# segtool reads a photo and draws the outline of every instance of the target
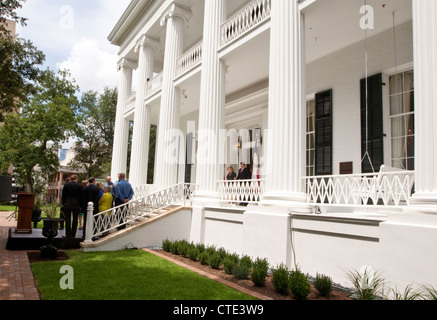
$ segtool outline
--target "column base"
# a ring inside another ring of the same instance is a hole
[[[416,213],[433,214],[437,215],[437,193],[415,193],[410,200],[410,205],[402,210],[406,213]]]
[[[193,204],[197,204],[203,206],[206,204],[211,205],[220,205],[220,203],[218,199],[219,194],[216,192],[200,191],[196,191],[194,195]]]
[[[307,195],[303,193],[297,193],[293,194],[289,193],[268,193],[263,196],[260,205],[262,206],[266,206],[285,207],[292,211],[296,213],[301,213],[310,214],[314,213],[314,206],[307,203]]]

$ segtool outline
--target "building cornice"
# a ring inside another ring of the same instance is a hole
[[[147,11],[156,0],[132,0],[131,2],[115,26],[109,35],[108,40],[113,44],[119,46],[121,45],[121,39],[123,39],[124,35],[129,32],[137,19],[142,16],[145,11]]]

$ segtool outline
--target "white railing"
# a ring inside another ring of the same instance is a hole
[[[113,230],[118,230],[120,227],[128,225],[139,219],[151,214],[159,214],[162,209],[177,204],[186,205],[186,202],[191,202],[193,198],[193,194],[196,190],[196,185],[190,184],[178,184],[171,187],[158,191],[136,200],[133,200],[128,203],[97,214],[93,214],[93,203],[89,203],[87,213],[85,243],[92,243],[94,238],[102,235]]]
[[[386,206],[403,206],[409,204],[415,180],[415,176],[414,171],[401,171],[397,172],[383,172],[371,174],[342,175],[330,176],[305,177],[307,189],[307,202],[311,204],[334,205],[373,206],[383,205]]]
[[[139,199],[147,196],[155,192],[159,191],[159,188],[155,185],[151,185],[145,184],[147,185],[142,185],[134,187],[133,186],[134,195],[133,200]]]
[[[189,70],[200,64],[202,60],[203,41],[201,41],[194,46],[181,56],[177,61],[177,76],[179,76]]]
[[[221,37],[222,47],[245,33],[269,18],[270,18],[271,8],[271,0],[253,0],[230,18],[222,25],[221,30]]]
[[[217,187],[219,194],[219,201],[234,203],[240,202],[247,203],[258,203],[264,193],[265,189],[265,180],[236,180],[232,181],[228,180],[224,180],[222,181],[217,181]]]
[[[162,72],[158,74],[155,77],[149,81],[147,85],[147,95],[150,96],[162,89],[163,72],[162,74]]]

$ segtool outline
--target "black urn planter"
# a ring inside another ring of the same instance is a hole
[[[41,218],[42,212],[42,210],[37,209],[33,209],[32,212],[32,220],[34,228],[36,229],[37,227],[38,222],[39,222],[43,219]]]
[[[56,259],[58,256],[57,248],[54,245],[54,239],[58,235],[59,223],[64,220],[62,219],[43,218],[43,227],[42,232],[43,236],[47,238],[47,244],[41,248],[41,258],[50,259]]]

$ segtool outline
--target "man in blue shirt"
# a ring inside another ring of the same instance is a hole
[[[117,207],[126,204],[126,211],[124,212],[127,212],[128,207],[128,203],[132,198],[134,194],[133,188],[132,187],[130,183],[125,180],[125,175],[124,173],[120,173],[119,175],[118,173],[118,180],[115,184],[114,182],[115,194],[115,206]],[[120,224],[126,223],[125,222],[126,216],[120,213]],[[122,225],[117,229],[120,230],[126,228],[126,225]]]

